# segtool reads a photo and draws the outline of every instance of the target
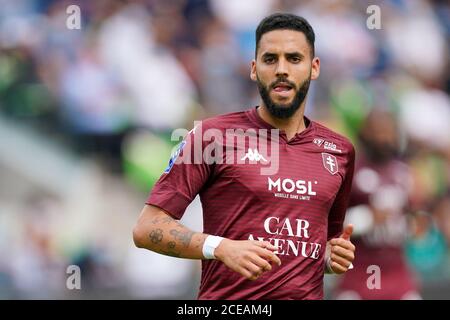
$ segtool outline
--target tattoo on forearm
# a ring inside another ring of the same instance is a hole
[[[161,242],[163,238],[163,233],[162,229],[154,229],[156,230],[152,230],[149,236],[152,243],[157,244]]]
[[[153,224],[155,224],[159,222],[160,221],[159,217],[155,217],[151,222]]]
[[[168,248],[172,250],[176,247],[176,243],[174,241],[170,241],[167,246],[168,246]]]
[[[180,225],[178,221],[169,216],[167,216],[162,218],[160,217],[156,217],[152,220],[151,221],[152,224],[164,223],[164,224],[177,223],[175,224]]]
[[[195,244],[195,248],[197,248],[197,249],[202,247],[204,243],[204,240],[206,239],[202,238],[197,238],[195,242],[196,242]]]
[[[162,222],[168,224],[172,222],[172,221],[176,222],[174,219],[168,216],[164,218],[161,220]]]
[[[181,231],[174,229],[173,228],[170,232],[170,234],[174,236],[175,239],[181,241],[181,242],[184,246],[188,247],[194,234],[194,232],[190,231]]]

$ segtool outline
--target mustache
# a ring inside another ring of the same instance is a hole
[[[285,78],[278,78],[278,79],[271,83],[269,87],[270,88],[272,89],[279,84],[282,83],[288,84],[292,89],[296,90],[296,84],[290,81]]]

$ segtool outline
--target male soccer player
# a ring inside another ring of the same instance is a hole
[[[314,31],[304,18],[289,14],[274,14],[262,20],[256,31],[256,51],[250,75],[257,84],[261,98],[260,106],[246,111],[219,116],[205,120],[188,134],[150,194],[133,233],[135,243],[138,247],[182,258],[203,259],[199,299],[323,299],[323,272],[344,273],[349,269],[354,258],[355,247],[350,241],[352,226],[342,227],[352,181],[354,162],[354,148],[347,139],[304,116],[305,103],[310,81],[319,77],[320,61],[314,54]],[[203,208],[204,233],[193,232],[178,222],[187,206],[199,193]],[[258,145],[252,147],[249,143],[235,143],[228,134],[232,130],[238,138],[243,131],[248,139],[258,137]],[[210,157],[197,157],[198,145],[202,153],[211,155],[216,161],[207,161]],[[264,141],[272,147],[270,157],[263,151]],[[216,137],[208,144],[205,138],[206,132]],[[276,170],[262,172],[269,164],[275,164]],[[178,161],[177,156],[193,161]]]

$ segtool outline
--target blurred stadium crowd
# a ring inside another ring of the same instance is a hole
[[[195,120],[222,113],[247,109],[258,104],[257,88],[249,79],[250,62],[254,55],[254,30],[262,17],[277,11],[296,13],[308,18],[316,33],[316,53],[321,59],[321,77],[312,84],[306,113],[312,118],[350,137],[357,147],[358,163],[354,184],[354,199],[347,218],[355,225],[356,241],[364,242],[356,256],[369,252],[374,262],[387,258],[395,263],[381,266],[381,272],[392,273],[385,281],[396,282],[407,269],[411,271],[423,298],[450,298],[450,6],[448,1],[402,0],[372,1],[340,0],[311,1],[289,0],[164,0],[117,1],[0,0],[0,298],[195,298],[201,265],[197,262],[167,257],[133,248],[131,231],[151,187],[165,168],[174,143],[169,137],[174,128],[191,128]],[[327,297],[335,299],[337,290],[356,290],[350,282],[363,280],[326,278]],[[81,266],[82,290],[66,290],[67,265]],[[73,4],[80,6],[82,22],[80,31],[66,28],[67,7]],[[371,3],[381,7],[381,29],[368,30],[366,9]],[[185,224],[201,231],[201,207],[196,200],[185,215]]]

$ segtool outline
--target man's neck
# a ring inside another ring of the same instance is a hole
[[[257,111],[262,120],[268,123],[274,127],[284,131],[286,135],[288,140],[291,140],[296,134],[301,132],[306,129],[304,118],[304,103],[294,114],[294,115],[289,118],[285,119],[276,118],[270,113],[265,105],[261,104]]]

